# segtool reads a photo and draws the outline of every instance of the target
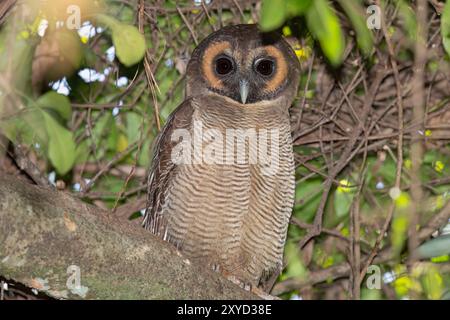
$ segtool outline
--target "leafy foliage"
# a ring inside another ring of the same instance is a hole
[[[444,47],[448,55],[449,54],[450,56],[450,2],[447,1],[444,7],[441,22],[441,31],[443,42]]]
[[[286,19],[296,17],[305,17],[307,22],[309,31],[319,43],[322,49],[324,54],[334,66],[338,66],[342,62],[345,45],[345,41],[341,25],[332,5],[327,0],[318,0],[314,1],[306,0],[279,0],[275,1],[265,0],[262,4],[260,25],[263,30],[269,31],[279,28],[284,23]],[[338,1],[349,18],[357,34],[357,44],[365,55],[370,54],[373,44],[373,38],[371,33],[366,24],[363,7],[361,1]]]

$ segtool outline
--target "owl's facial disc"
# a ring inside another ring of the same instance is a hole
[[[245,48],[232,42],[226,41],[222,41],[211,44],[204,52],[202,64],[202,69],[207,88],[211,91],[228,97],[242,104],[246,104],[258,102],[264,100],[271,100],[276,98],[286,86],[288,72],[286,60],[280,49],[274,45],[266,45],[260,44],[250,48]]]
[[[249,107],[258,102],[279,100],[284,105],[290,105],[296,94],[298,86],[300,71],[300,65],[295,53],[287,42],[277,32],[261,33],[257,25],[243,25],[227,26],[211,34],[200,43],[194,51],[188,64],[186,74],[186,97],[212,94],[230,98],[239,104]]]

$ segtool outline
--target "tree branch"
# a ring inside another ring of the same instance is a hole
[[[39,290],[54,298],[85,299],[253,299],[258,298],[215,273],[186,259],[175,248],[144,230],[131,224],[123,224],[111,214],[82,202],[67,194],[31,185],[15,177],[0,174],[0,275]],[[79,287],[74,277],[79,266],[81,278]]]

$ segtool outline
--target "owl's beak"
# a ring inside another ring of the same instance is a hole
[[[241,80],[239,81],[240,93],[241,101],[244,105],[245,104],[248,96],[249,90],[249,82],[246,80]]]

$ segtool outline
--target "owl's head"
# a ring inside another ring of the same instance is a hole
[[[287,42],[278,33],[261,33],[256,25],[237,25],[223,28],[213,33],[203,40],[194,51],[187,67],[187,82],[186,91],[187,97],[215,93],[232,99],[241,104],[251,104],[266,100],[285,99],[289,105],[295,96],[298,87],[300,68],[298,60],[293,50]]]

